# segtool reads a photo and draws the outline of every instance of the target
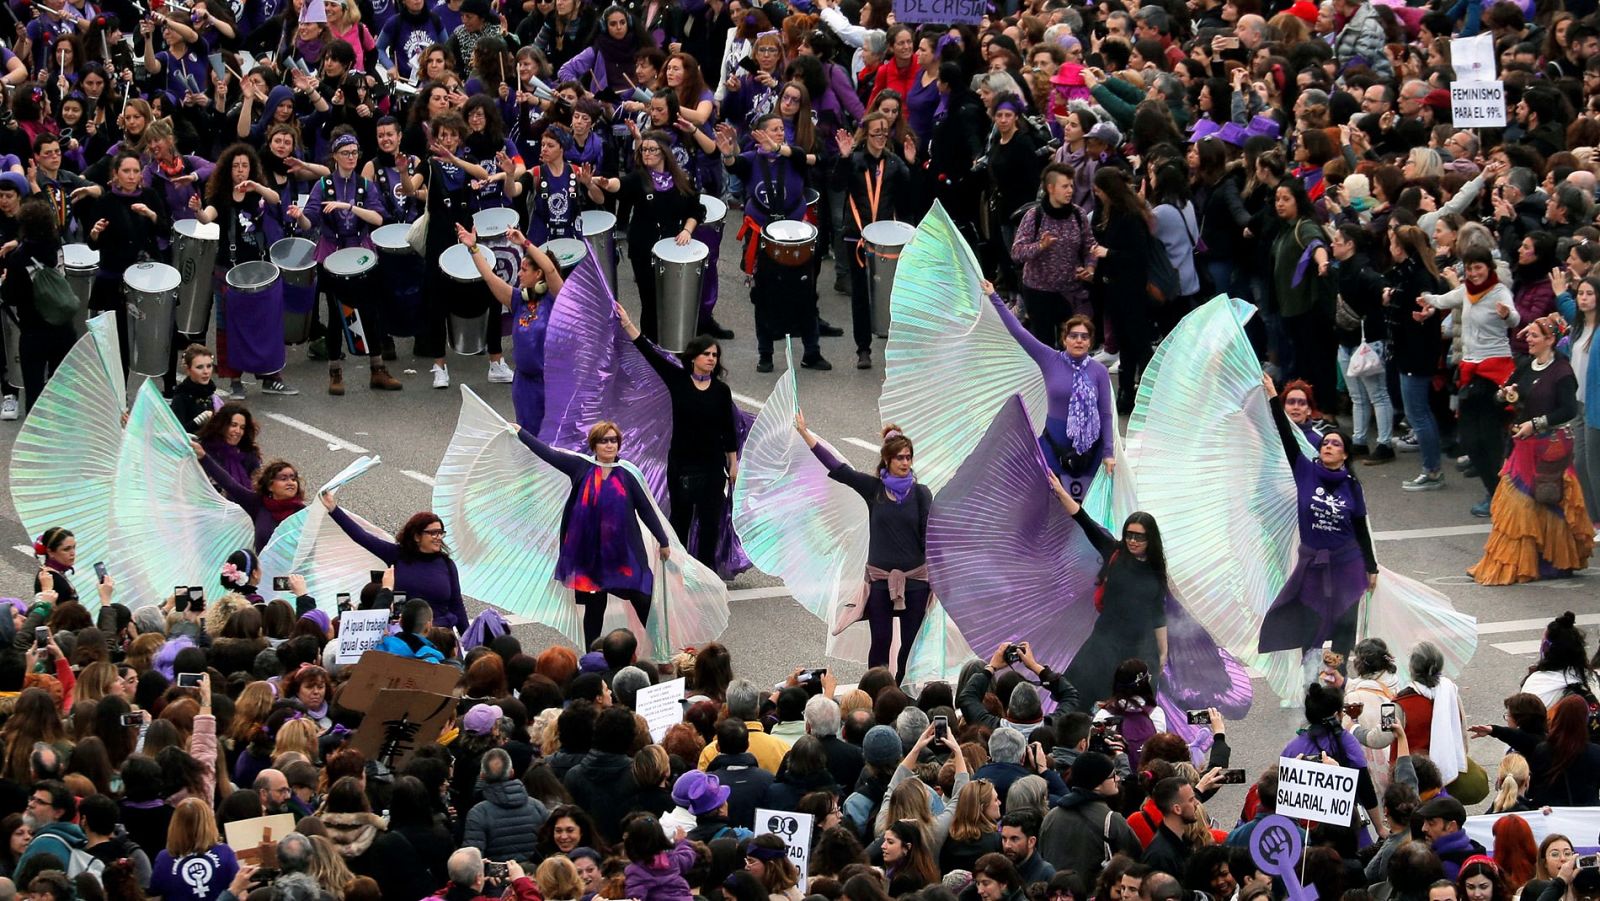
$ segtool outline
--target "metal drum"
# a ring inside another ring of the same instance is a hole
[[[814,257],[818,238],[818,229],[809,222],[789,220],[776,220],[768,223],[761,233],[761,247],[764,254],[776,264],[788,267],[796,267],[808,265]]]
[[[604,210],[586,210],[579,213],[578,223],[581,234],[598,257],[597,261],[608,285],[612,290],[613,294],[617,293],[616,270],[615,230],[617,222],[616,215]]]
[[[386,325],[390,336],[411,337],[415,335],[421,308],[421,287],[426,273],[423,259],[413,251],[407,240],[410,224],[397,223],[376,228],[371,234],[372,241],[378,252],[378,275],[386,296],[391,300],[387,310]]]
[[[521,254],[521,249],[512,245],[506,233],[517,226],[517,212],[508,208],[491,208],[474,213],[473,221],[479,243],[494,254],[492,269],[499,277],[510,285],[516,286]]]
[[[879,337],[887,337],[890,325],[891,292],[898,259],[903,248],[915,234],[915,228],[909,224],[893,220],[872,222],[863,228],[868,276],[869,297],[871,305],[873,331]]]
[[[571,273],[588,253],[588,247],[583,241],[574,239],[553,239],[541,247],[557,266],[563,278],[569,277]],[[615,285],[612,292],[615,293]]]
[[[181,278],[176,316],[176,331],[186,335],[202,335],[207,332],[211,317],[213,294],[213,275],[220,231],[217,223],[201,223],[193,218],[176,222],[173,226],[172,258]]]
[[[702,224],[710,228],[720,237],[722,233],[724,223],[727,213],[727,206],[721,199],[708,194],[700,194],[699,199],[706,212],[705,218]]]
[[[312,321],[315,317],[317,264],[315,243],[307,239],[290,237],[277,240],[270,246],[269,259],[279,270],[283,284],[282,299],[283,321],[282,325],[284,341],[291,344],[300,344],[309,341]]]
[[[271,262],[255,261],[233,266],[225,276],[227,287],[223,313],[228,334],[227,364],[243,371],[265,374],[280,372],[286,361],[284,333],[284,287],[280,268]]]
[[[123,288],[131,334],[128,341],[130,354],[129,369],[136,374],[154,378],[165,374],[172,350],[172,336],[181,277],[177,269],[163,263],[143,262],[128,267],[123,276]]]
[[[709,249],[702,241],[692,240],[680,247],[673,238],[657,241],[652,249],[660,330],[659,337],[663,348],[680,353],[697,334],[701,297],[701,280],[704,276]]]
[[[455,311],[470,308],[465,305],[450,304],[449,326],[452,349],[459,354],[469,356],[485,353],[487,342],[486,335],[488,307],[480,303],[475,314],[463,315]],[[456,282],[482,287],[482,280],[466,246],[457,244],[446,249],[439,259],[440,268],[447,277]]]
[[[65,276],[78,302],[78,309],[73,318],[73,328],[76,335],[80,337],[87,332],[88,306],[95,276],[99,267],[100,253],[84,244],[68,244],[63,246],[63,263]]]

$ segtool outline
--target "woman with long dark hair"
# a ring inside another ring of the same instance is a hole
[[[1107,314],[1117,340],[1119,357],[1118,412],[1125,415],[1132,412],[1138,378],[1153,352],[1148,282],[1150,262],[1148,255],[1152,221],[1148,207],[1134,191],[1126,175],[1117,168],[1102,167],[1094,174],[1093,191],[1096,201],[1094,226],[1097,251],[1096,285],[1099,292],[1099,308]]]
[[[888,880],[892,897],[897,897],[918,891],[939,881],[940,872],[929,847],[929,840],[921,824],[912,820],[900,820],[889,824],[882,837],[881,851],[884,867],[884,877]]]
[[[52,324],[42,319],[35,301],[30,268],[55,268],[62,243],[57,232],[55,211],[48,200],[38,195],[22,199],[16,211],[17,227],[15,237],[0,246],[0,271],[5,273],[4,283],[0,287],[0,299],[15,311],[18,324],[18,344],[27,410],[31,410],[49,378],[60,365],[76,339],[72,323]],[[6,181],[6,187],[15,193],[19,179]]]
[[[1531,778],[1528,796],[1534,806],[1595,806],[1600,803],[1600,745],[1591,743],[1589,735],[1589,705],[1583,698],[1569,694],[1550,709],[1548,734],[1544,736],[1531,735],[1515,728],[1498,725],[1472,725],[1468,730],[1475,739],[1491,735],[1528,759]]]
[[[1558,312],[1571,324],[1571,331],[1564,348],[1578,381],[1577,397],[1581,415],[1572,422],[1574,464],[1587,513],[1593,521],[1600,522],[1600,354],[1595,346],[1595,336],[1600,330],[1600,319],[1597,315],[1597,300],[1600,296],[1600,277],[1580,255],[1580,251],[1600,251],[1600,246],[1574,245],[1567,261],[1572,273],[1555,270],[1551,273],[1552,288],[1556,291]],[[1577,268],[1580,264],[1588,274],[1580,277]]]
[[[1166,562],[1159,528],[1154,517],[1140,510],[1128,515],[1119,538],[1114,538],[1088,514],[1052,471],[1048,475],[1049,487],[1068,514],[1073,517],[1104,561],[1097,579],[1096,602],[1098,614],[1090,634],[1067,670],[1067,680],[1077,687],[1083,697],[1096,698],[1108,695],[1118,666],[1131,657],[1142,660],[1157,674],[1165,668],[1168,650],[1165,604],[1168,593]]]
[[[1238,296],[1242,292],[1236,289],[1235,274],[1243,243],[1239,235],[1250,223],[1250,214],[1244,204],[1241,191],[1244,179],[1242,168],[1229,163],[1226,144],[1214,135],[1192,142],[1188,155],[1199,222],[1199,231],[1195,259],[1201,270],[1202,289]],[[1202,97],[1212,88],[1203,87]]]
[[[883,426],[877,471],[871,474],[858,472],[846,462],[838,459],[808,431],[803,413],[796,414],[796,430],[833,479],[857,492],[867,504],[869,515],[869,545],[866,574],[868,589],[860,615],[868,619],[870,631],[869,667],[887,667],[893,636],[893,619],[899,615],[901,640],[895,672],[897,680],[904,677],[906,664],[927,612],[931,590],[928,580],[926,552],[927,523],[932,503],[932,491],[917,480],[912,467],[915,452],[911,441],[894,423]]]
[[[1373,824],[1383,824],[1378,807],[1378,799],[1361,747],[1352,733],[1342,727],[1340,719],[1344,700],[1339,688],[1314,681],[1305,687],[1304,710],[1307,726],[1285,745],[1279,756],[1298,760],[1304,755],[1319,761],[1324,755],[1333,759],[1339,766],[1357,770],[1356,799],[1367,812]],[[1379,837],[1386,835],[1386,827],[1377,825]]]
[[[1430,401],[1433,378],[1441,369],[1441,335],[1439,321],[1433,316],[1417,317],[1416,301],[1424,292],[1436,292],[1441,284],[1436,259],[1425,232],[1416,226],[1392,225],[1387,231],[1391,258],[1395,263],[1384,276],[1387,285],[1383,294],[1383,308],[1390,340],[1390,362],[1398,373],[1403,410],[1415,436],[1422,460],[1422,472],[1401,484],[1406,491],[1431,490],[1443,487],[1441,464],[1442,446],[1439,428]]]
[[[1317,393],[1318,406],[1327,411],[1338,405],[1334,369],[1336,355],[1333,336],[1334,286],[1328,275],[1332,260],[1324,230],[1314,221],[1312,205],[1303,187],[1295,179],[1285,179],[1278,184],[1273,195],[1273,211],[1280,226],[1271,245],[1268,269],[1271,292],[1292,348],[1294,376],[1308,380]]]
[[[691,339],[675,363],[663,358],[660,351],[647,340],[620,304],[613,305],[623,329],[667,387],[671,401],[673,428],[667,463],[667,474],[671,525],[686,548],[715,572],[717,548],[738,467],[739,449],[735,407],[721,359],[720,343],[707,334]]]
[[[394,569],[394,590],[415,598],[425,598],[433,608],[435,625],[464,632],[470,621],[462,600],[459,573],[444,541],[446,530],[440,518],[430,511],[417,512],[408,519],[392,542],[371,534],[340,508],[334,492],[325,492],[320,496],[324,507],[348,537]]]
[[[225,404],[199,428],[195,436],[209,458],[226,470],[240,484],[248,483],[253,475],[260,467],[260,450],[256,443],[258,427],[247,407],[241,403],[231,402]]]
[[[1300,543],[1295,568],[1262,621],[1259,644],[1261,652],[1290,649],[1301,649],[1308,682],[1321,664],[1321,646],[1331,638],[1333,651],[1347,657],[1353,647],[1361,598],[1376,585],[1377,571],[1362,488],[1347,464],[1350,442],[1342,432],[1332,431],[1322,436],[1315,460],[1302,455],[1298,437],[1269,375],[1263,375],[1263,383],[1296,487]]]

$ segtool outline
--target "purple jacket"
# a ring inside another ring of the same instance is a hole
[[[1024,215],[1017,228],[1011,251],[1014,260],[1023,264],[1023,285],[1036,290],[1058,293],[1070,299],[1087,299],[1087,283],[1079,281],[1074,274],[1080,266],[1096,266],[1094,255],[1096,244],[1087,213],[1074,205],[1063,216],[1047,215],[1044,207],[1049,201],[1042,202]],[[1054,235],[1055,241],[1049,248],[1044,248],[1040,241],[1045,234]]]
[[[678,841],[671,850],[662,854],[649,866],[631,862],[625,869],[625,881],[627,897],[639,901],[693,901],[693,893],[683,875],[696,863],[696,853],[686,839]]]

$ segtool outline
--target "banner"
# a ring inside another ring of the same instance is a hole
[[[1450,85],[1452,124],[1458,127],[1505,127],[1507,118],[1504,84],[1497,81],[1457,81]]]
[[[1276,813],[1294,819],[1305,819],[1337,826],[1350,826],[1354,813],[1358,770],[1294,758],[1280,757]]]
[[[980,24],[988,11],[988,0],[894,0],[895,21],[901,23],[929,23],[942,25],[965,24]]]
[[[813,823],[813,815],[788,811],[758,808],[755,812],[754,825],[756,834],[770,833],[783,840],[788,850],[788,858],[797,868],[799,875],[799,888],[802,893],[807,892],[809,853]]]
[[[1595,840],[1600,834],[1600,807],[1560,807],[1551,809],[1551,813],[1547,815],[1537,811],[1500,814],[1487,814],[1468,817],[1464,827],[1469,837],[1483,845],[1492,856],[1494,849],[1493,826],[1503,816],[1517,816],[1526,820],[1533,834],[1533,840],[1536,845],[1551,833],[1569,836],[1578,854],[1600,853],[1600,841]]]

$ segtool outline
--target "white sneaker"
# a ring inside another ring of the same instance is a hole
[[[490,362],[488,369],[488,382],[495,384],[508,384],[514,381],[514,371],[502,360]]]
[[[1108,368],[1119,361],[1120,357],[1120,353],[1108,353],[1103,350],[1093,355],[1095,360]]]
[[[6,395],[0,403],[0,420],[7,421],[13,421],[19,419],[19,404],[16,396],[12,395]]]
[[[447,367],[435,364],[431,369],[432,375],[432,386],[436,389],[445,389],[449,387],[450,381]]]

